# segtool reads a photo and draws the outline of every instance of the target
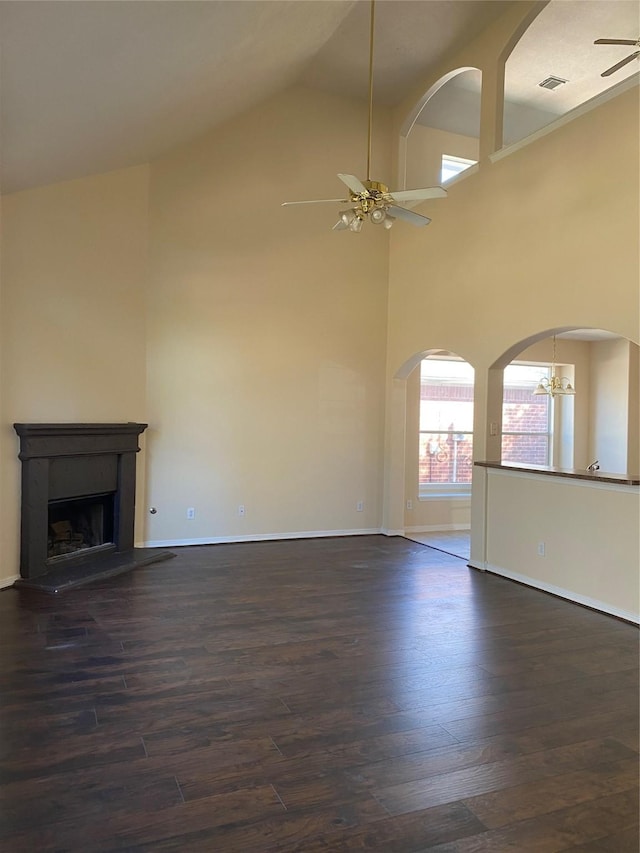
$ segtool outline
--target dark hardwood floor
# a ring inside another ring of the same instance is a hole
[[[52,596],[11,588],[0,593],[0,848],[4,853],[56,851],[212,851],[216,853],[344,853],[348,851],[468,853],[563,851],[634,853],[638,852],[638,632],[635,627],[508,581],[468,569],[462,561],[403,538],[366,537],[177,548],[177,558],[99,584]]]

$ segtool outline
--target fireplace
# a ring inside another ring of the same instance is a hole
[[[76,556],[87,557],[86,551],[93,548],[102,548],[113,545],[114,496],[112,492],[107,494],[76,498],[70,500],[48,501],[48,538],[47,557],[49,561],[57,558]]]
[[[33,587],[53,592],[126,571],[136,566],[172,556],[169,552],[134,547],[136,454],[139,450],[138,438],[148,425],[137,423],[112,423],[108,424],[13,424],[20,438],[20,457],[22,464],[20,577],[15,586]]]

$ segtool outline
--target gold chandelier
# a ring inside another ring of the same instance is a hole
[[[553,397],[561,395],[575,395],[575,390],[567,377],[556,375],[556,337],[554,334],[553,339],[553,350],[551,372],[551,377],[542,377],[532,395],[545,395]]]

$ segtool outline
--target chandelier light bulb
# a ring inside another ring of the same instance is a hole
[[[551,371],[551,377],[542,377],[532,394],[535,395],[545,395],[553,397],[558,396],[570,396],[576,393],[570,381],[567,377],[556,375],[556,337],[554,334],[553,339],[553,347]]]
[[[352,220],[349,225],[349,229],[354,232],[359,232],[362,230],[363,220],[360,216],[356,215]]]
[[[575,390],[568,379],[565,377],[559,377],[554,374],[548,379],[545,377],[541,379],[533,393],[535,395],[547,395],[553,397],[563,395],[575,395]]]
[[[386,217],[386,213],[384,209],[380,207],[376,207],[371,211],[370,215],[371,221],[375,224],[379,224],[384,223]]]

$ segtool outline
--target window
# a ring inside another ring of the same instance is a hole
[[[533,392],[542,377],[550,377],[551,369],[549,365],[537,365],[514,363],[504,369],[504,388],[502,422],[502,461],[536,465],[553,465],[553,399],[547,395],[533,396]]]
[[[443,154],[441,165],[441,182],[445,183],[477,163],[477,161],[454,156],[452,155]]]
[[[473,407],[474,370],[468,363],[454,357],[444,358],[428,357],[421,362],[420,385],[419,455],[419,496],[424,497],[441,497],[449,495],[470,496],[472,471]]]

